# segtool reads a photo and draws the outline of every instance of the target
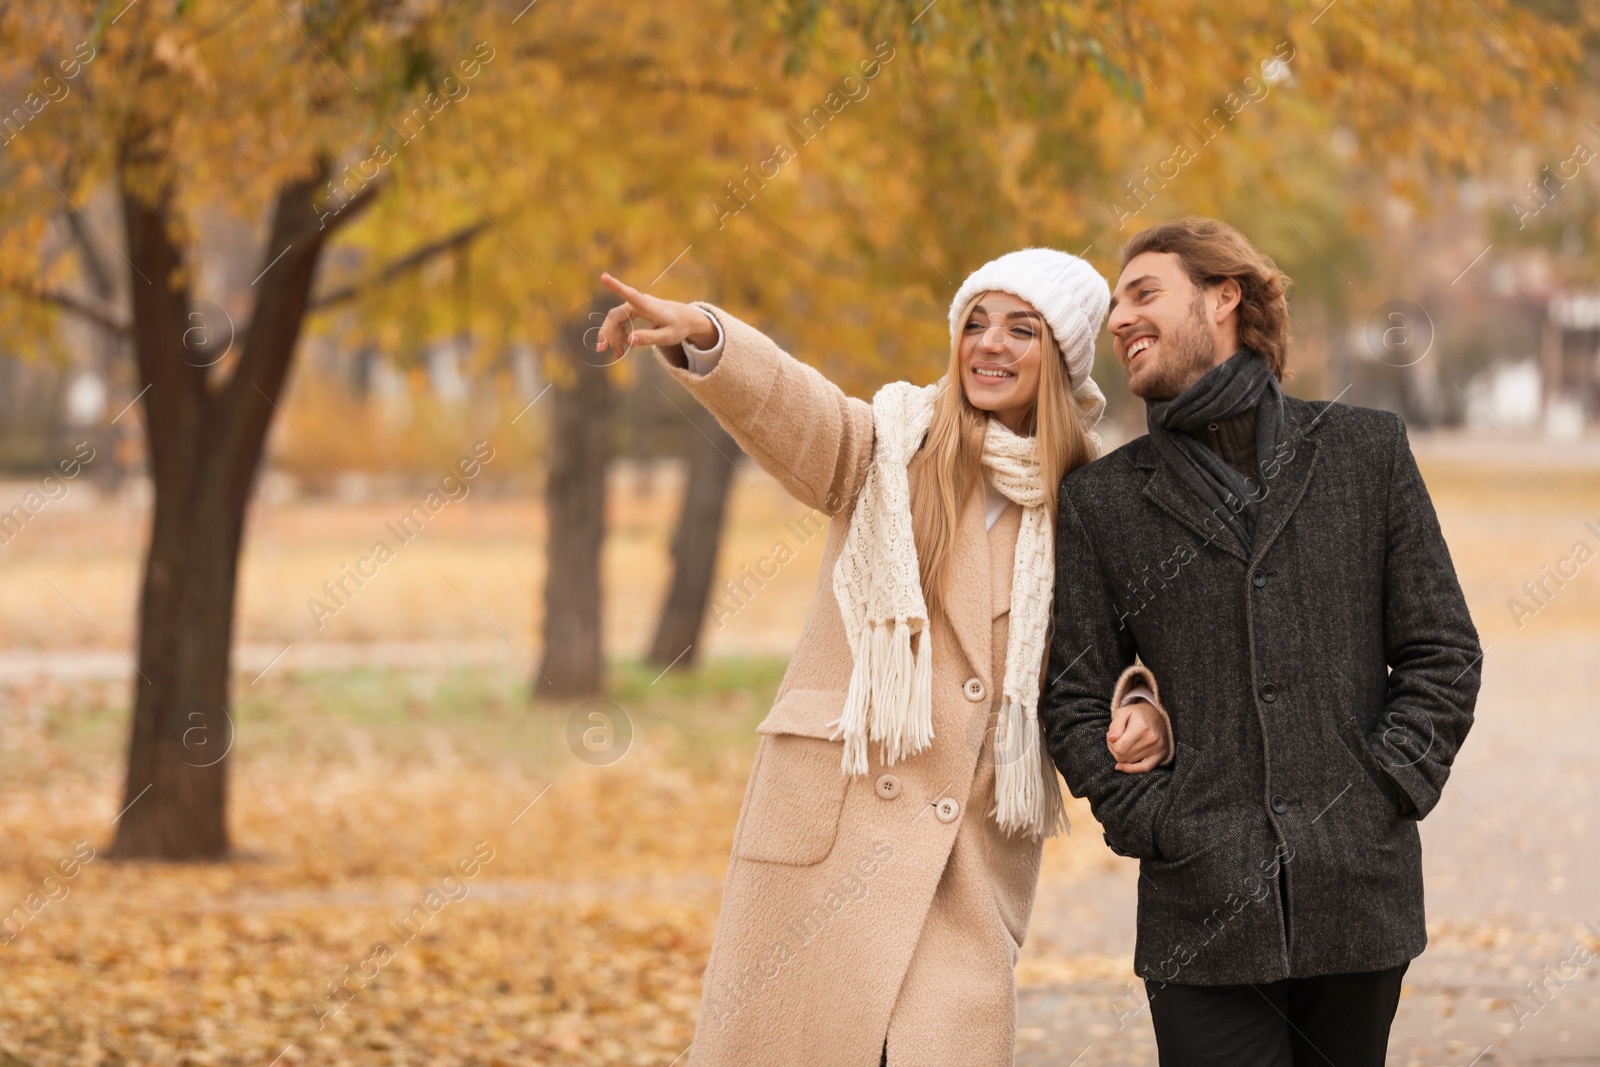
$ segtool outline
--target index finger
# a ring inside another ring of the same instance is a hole
[[[603,284],[625,300],[636,307],[641,307],[644,303],[653,299],[647,295],[633,288],[607,272],[603,272],[600,277]]]

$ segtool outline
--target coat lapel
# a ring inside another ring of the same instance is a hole
[[[1144,495],[1212,545],[1250,565],[1261,558],[1283,530],[1305,494],[1315,467],[1317,444],[1311,435],[1321,418],[1305,401],[1284,397],[1283,458],[1275,474],[1267,482],[1267,494],[1262,500],[1251,551],[1247,554],[1234,537],[1221,535],[1204,505],[1161,460],[1146,437],[1129,461],[1148,474]]]
[[[1310,435],[1322,416],[1310,415],[1310,405],[1285,395],[1283,402],[1283,429],[1280,447],[1281,462],[1275,473],[1266,481],[1267,493],[1261,502],[1251,554],[1252,564],[1262,557],[1285,526],[1305,494],[1315,467],[1317,443]]]
[[[954,635],[977,675],[992,691],[991,666],[991,564],[988,533],[984,524],[985,495],[981,482],[968,496],[961,513],[956,555],[949,572],[945,612]]]
[[[1190,528],[1207,543],[1248,563],[1248,556],[1236,538],[1220,526],[1222,519],[1211,515],[1204,504],[1159,457],[1150,441],[1145,437],[1143,447],[1132,461],[1138,467],[1152,472],[1143,494],[1156,505]]]

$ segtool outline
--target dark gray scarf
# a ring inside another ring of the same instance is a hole
[[[1165,463],[1237,537],[1247,552],[1252,545],[1260,501],[1271,490],[1263,470],[1277,472],[1276,454],[1283,427],[1282,392],[1265,359],[1249,348],[1242,348],[1227,360],[1208,371],[1185,392],[1169,400],[1147,402],[1147,426],[1152,442]],[[1253,487],[1218,455],[1191,434],[1215,422],[1256,408],[1256,469]]]

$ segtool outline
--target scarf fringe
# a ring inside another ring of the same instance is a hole
[[[842,771],[847,775],[865,775],[868,769],[867,740],[871,682],[868,673],[858,668],[852,672],[844,705],[838,718],[831,725],[836,728],[829,738],[835,740],[843,739]],[[858,665],[868,661],[874,627],[868,625],[862,627],[852,653],[853,661]]]
[[[1006,697],[1003,701],[993,748],[996,763],[994,816],[998,825],[1009,833],[1024,831],[1035,837],[1050,837],[1061,831],[1071,832],[1054,764],[1044,746],[1036,711],[1027,708],[1014,698]]]
[[[845,775],[865,774],[868,770],[867,741],[880,742],[882,763],[890,766],[928,748],[933,743],[931,646],[925,621],[918,620],[915,633],[910,620],[902,619],[869,622],[862,628],[854,655],[857,669],[853,671],[846,700],[831,737],[845,741],[841,764]]]

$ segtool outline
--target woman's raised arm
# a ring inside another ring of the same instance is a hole
[[[802,503],[832,515],[849,506],[864,480],[873,445],[873,424],[870,404],[846,394],[815,369],[789,355],[758,330],[712,305],[678,303],[641,292],[604,273],[601,281],[626,302],[609,312],[600,328],[597,350],[624,351],[627,346],[651,344],[664,365],[718,420],[748,453]],[[720,330],[723,341],[722,353],[708,372],[699,375],[690,368],[682,346],[685,341],[701,349],[714,346]],[[653,328],[630,331],[630,322],[642,319]]]

